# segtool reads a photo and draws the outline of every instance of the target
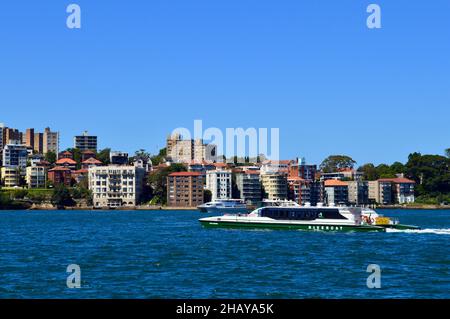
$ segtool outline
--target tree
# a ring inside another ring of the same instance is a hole
[[[156,171],[151,173],[148,178],[148,182],[152,190],[153,196],[157,199],[151,202],[162,204],[167,204],[167,178],[169,174],[176,172],[180,172],[187,171],[186,167],[182,164],[172,164],[172,165],[162,169]]]
[[[358,168],[358,171],[363,173],[363,179],[369,181],[373,181],[378,179],[379,177],[376,167],[371,163],[367,163],[369,164],[364,164],[364,165]]]
[[[212,198],[212,192],[209,190],[205,189],[203,193],[204,201],[206,203],[211,202]]]
[[[450,148],[447,148],[445,151],[446,156],[449,158],[450,158]]]
[[[418,196],[425,195],[435,197],[441,195],[448,195],[450,192],[450,159],[446,157],[438,155],[423,155],[419,153],[413,153],[408,156],[408,161],[406,165],[406,173],[408,177],[414,180],[418,184],[416,188],[417,194]]]
[[[398,174],[402,174],[406,173],[406,170],[405,165],[397,161],[398,162],[394,162],[390,167],[391,173],[395,175]]]
[[[96,154],[96,159],[100,161],[105,165],[111,164],[110,163],[110,154],[111,150],[110,148],[106,148],[101,150]]]
[[[351,157],[343,155],[332,155],[330,156],[324,160],[320,166],[321,171],[325,173],[329,173],[339,171],[340,169],[353,168],[356,163]]]
[[[55,164],[56,160],[57,160],[57,156],[56,153],[50,151],[45,154],[45,160],[51,164]]]
[[[66,206],[74,206],[75,204],[74,200],[73,200],[69,191],[63,184],[59,184],[54,188],[51,200],[52,204],[58,208],[63,208]]]
[[[395,175],[392,171],[390,166],[386,164],[381,164],[376,167],[377,173],[377,174],[379,177],[380,178],[394,178],[395,176]]]
[[[158,155],[153,156],[150,158],[152,163],[152,165],[156,166],[162,163],[164,163],[167,155],[167,150],[168,149],[164,148],[159,151]]]

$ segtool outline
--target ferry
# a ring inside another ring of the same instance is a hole
[[[219,199],[203,204],[197,207],[201,212],[210,213],[248,213],[247,207],[244,201],[240,199]]]
[[[386,217],[374,223],[367,222],[363,214],[363,209],[359,207],[337,207],[333,205],[325,206],[319,204],[318,206],[311,206],[307,205],[303,206],[279,207],[261,207],[248,214],[228,214],[218,217],[203,218],[199,220],[202,225],[206,227],[258,228],[319,231],[345,232],[347,231],[362,232],[385,232],[387,228],[406,229],[419,229],[415,226],[402,225],[393,221]],[[366,214],[372,212],[366,211]]]

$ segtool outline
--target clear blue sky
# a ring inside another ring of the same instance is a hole
[[[0,11],[0,122],[21,129],[32,127],[42,131],[45,126],[61,131],[61,147],[71,147],[73,136],[85,130],[99,136],[99,146],[128,151],[144,148],[152,152],[164,145],[166,135],[176,127],[192,128],[194,119],[202,119],[206,127],[280,127],[282,158],[305,156],[309,162],[319,162],[329,154],[348,154],[360,163],[405,161],[410,152],[441,153],[450,143],[450,0],[420,1],[367,1],[233,0],[65,1],[59,0],[2,2]],[[82,10],[82,30],[71,30],[66,27],[66,6],[72,2],[79,4]],[[366,6],[375,2],[382,7],[382,30],[369,30],[366,26]]]

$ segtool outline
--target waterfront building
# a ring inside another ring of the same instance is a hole
[[[382,205],[390,205],[394,203],[393,196],[393,186],[391,181],[388,181],[379,180],[375,181],[369,181],[369,200]]]
[[[243,200],[250,205],[257,205],[262,199],[262,187],[260,177],[260,170],[246,170],[236,174],[236,186],[239,194],[239,198]]]
[[[325,180],[324,182],[325,200],[327,204],[347,205],[349,200],[348,189],[348,184],[340,180],[329,179],[331,180]]]
[[[25,169],[27,165],[28,151],[26,146],[21,144],[5,144],[3,151],[3,156],[2,165],[6,167],[17,167],[25,173]]]
[[[89,135],[87,131],[84,131],[82,135],[76,136],[74,138],[74,148],[84,151],[90,150],[96,152],[97,150],[97,136],[95,136]]]
[[[177,172],[170,174],[167,178],[167,205],[173,207],[190,207],[194,208],[204,203],[204,176],[199,172]]]
[[[275,200],[279,199],[283,200],[288,198],[288,191],[287,172],[279,172],[266,170],[263,174],[263,170],[261,170],[261,181],[263,189],[263,194],[264,198],[271,200]]]
[[[55,162],[56,166],[63,167],[67,168],[71,170],[75,170],[77,165],[77,162],[70,158],[61,158]]]
[[[52,183],[54,186],[62,184],[63,185],[70,187],[72,183],[72,180],[71,169],[70,169],[66,167],[57,166],[52,169],[49,170],[47,176],[48,174],[48,181]]]
[[[391,202],[398,204],[415,203],[415,194],[414,190],[415,186],[415,182],[402,176],[396,178],[380,179],[377,181],[380,183],[391,183],[391,189],[392,193],[391,198],[392,198]]]
[[[347,182],[346,182],[348,186],[348,200],[349,204],[354,205],[365,205],[369,204],[369,187],[368,182],[362,181],[349,181]]]
[[[216,160],[216,145],[210,144],[204,144],[202,139],[197,139],[196,140],[190,139],[184,140],[180,134],[175,134],[168,137],[167,142],[166,149],[168,160],[172,162],[179,163],[190,163],[191,161]]]
[[[210,190],[212,195],[212,200],[223,199],[232,199],[232,172],[228,170],[218,170],[212,170],[206,172],[206,189]]]
[[[153,169],[153,167],[152,162],[150,158],[140,157],[137,158],[136,157],[133,163],[133,164],[136,168],[140,168],[144,169],[146,173],[150,173]]]
[[[93,201],[94,207],[99,208],[132,207],[138,205],[142,195],[143,186],[145,174],[145,169],[127,165],[110,165],[104,166],[90,167],[88,175],[89,181],[89,188],[92,192],[93,196]]]
[[[299,162],[298,158],[295,163],[291,163],[289,172],[289,176],[292,177],[299,177],[304,180],[308,181],[312,181],[316,179],[315,178],[317,171],[317,165],[310,165],[306,164],[306,159],[302,158]]]
[[[47,169],[45,166],[33,165],[35,166],[30,166],[26,168],[26,181],[29,189],[30,188],[46,188],[47,180]]]
[[[111,151],[110,154],[110,161],[112,165],[128,165],[129,163],[129,157],[128,153],[124,152],[115,151]]]
[[[20,186],[20,183],[21,173],[18,167],[1,167],[1,180],[4,187],[9,188],[16,187]]]

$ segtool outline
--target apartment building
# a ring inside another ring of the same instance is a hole
[[[57,154],[59,153],[59,132],[55,132],[51,131],[49,127],[48,127],[44,129],[43,138],[43,154],[46,154],[50,152]]]
[[[212,194],[212,200],[223,199],[232,199],[232,172],[228,170],[224,170],[218,169],[220,170],[212,170],[206,172],[206,189],[210,190]]]
[[[82,135],[76,136],[74,138],[74,148],[76,148],[82,151],[85,151],[89,150],[97,152],[97,136],[95,136],[89,135],[87,131],[84,131]]]
[[[194,140],[192,139],[183,139],[180,134],[175,134],[168,137],[166,146],[167,156],[168,160],[172,162],[179,163],[190,163],[191,161],[216,160],[216,153],[217,149],[216,145],[203,143],[203,140],[199,139]]]
[[[368,182],[362,181],[349,181],[347,182],[346,182],[348,186],[348,200],[349,204],[354,205],[365,205],[369,204],[369,186]]]
[[[347,205],[349,201],[349,197],[348,184],[345,182],[338,180],[325,180],[324,183],[325,201],[328,205],[330,204],[343,205]]]
[[[28,128],[25,133],[23,143],[35,152],[41,154],[47,154],[48,152],[52,152],[58,155],[59,143],[59,132],[51,132],[50,128],[46,127],[44,133],[40,133],[36,132],[34,128]]]
[[[3,150],[2,161],[2,165],[8,167],[17,167],[24,172],[27,165],[28,151],[26,146],[21,144],[6,144]]]
[[[204,176],[199,172],[177,172],[170,174],[167,178],[167,204],[171,207],[190,207],[194,208],[204,203]]]
[[[263,191],[263,197],[269,199],[269,200],[286,199],[288,198],[288,188],[287,173],[282,172],[266,171],[264,174],[261,170],[261,180]]]
[[[37,166],[30,166],[26,168],[26,181],[29,189],[30,188],[46,188],[47,180],[47,173],[48,175],[47,168],[44,166],[39,166],[35,165]]]
[[[393,190],[393,186],[391,181],[388,181],[378,180],[376,181],[369,181],[369,200],[377,203],[383,205],[389,205],[394,203]]]
[[[129,161],[129,157],[128,153],[124,152],[116,151],[111,151],[110,154],[110,163],[114,165],[128,165]]]
[[[88,175],[89,182],[89,188],[92,192],[93,196],[93,202],[95,208],[100,208],[132,207],[138,205],[141,198],[145,174],[145,169],[139,168],[132,166],[127,166],[110,165],[106,166],[90,167]]]
[[[236,174],[236,184],[240,199],[244,200],[247,204],[252,205],[257,205],[262,199],[262,187],[260,177],[260,170],[246,170]]]
[[[8,188],[20,186],[20,180],[21,176],[20,171],[18,167],[1,167],[1,179],[3,186]]]
[[[392,204],[399,204],[414,203],[415,199],[415,182],[402,176],[395,178],[380,179],[373,182],[369,182],[370,196],[373,199],[378,203],[387,205]]]
[[[54,186],[62,184],[68,187],[70,187],[72,183],[72,178],[71,169],[65,167],[58,166],[54,168],[49,170],[47,176],[48,174],[48,181],[52,183]]]

